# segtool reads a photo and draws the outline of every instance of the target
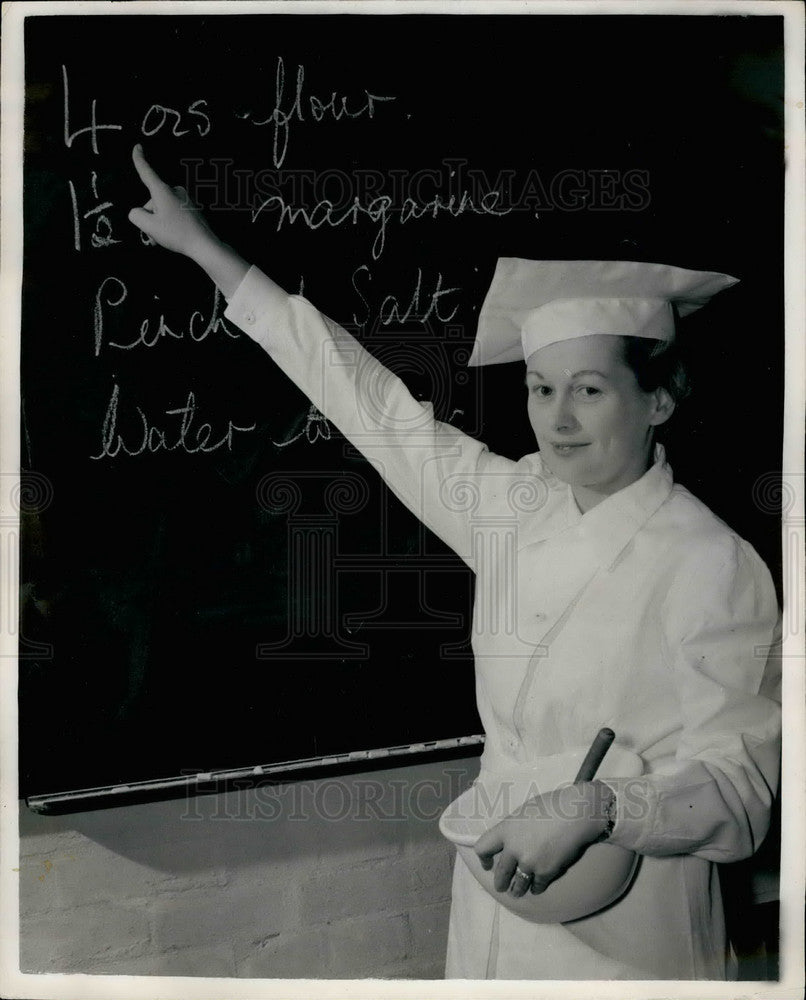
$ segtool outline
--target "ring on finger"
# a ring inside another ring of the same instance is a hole
[[[526,883],[531,881],[534,876],[530,873],[525,872],[518,866],[516,866],[515,872],[513,877],[520,878]]]

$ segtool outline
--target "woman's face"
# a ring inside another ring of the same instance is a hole
[[[532,354],[527,361],[528,415],[543,458],[551,472],[570,485],[581,510],[588,510],[609,495],[639,479],[648,468],[652,441],[652,428],[664,422],[671,415],[674,405],[666,390],[643,391],[623,358],[622,337],[596,335],[581,337],[548,345]]]

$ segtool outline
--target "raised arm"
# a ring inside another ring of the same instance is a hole
[[[152,170],[138,145],[134,151],[134,164],[150,195],[144,207],[131,210],[128,218],[158,244],[190,257],[204,269],[229,301],[225,315],[264,348],[271,358],[377,469],[392,490],[412,512],[471,565],[473,556],[469,513],[483,507],[499,505],[513,481],[534,475],[520,472],[517,464],[490,453],[482,443],[435,419],[432,404],[414,399],[404,384],[345,331],[300,296],[289,295],[255,267],[250,265],[214,235],[183,189],[170,187]]]

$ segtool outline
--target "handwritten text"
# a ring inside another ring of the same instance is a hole
[[[323,99],[313,95],[307,95],[307,102],[303,101],[305,78],[305,67],[298,64],[294,97],[290,107],[283,108],[285,84],[285,68],[283,58],[278,55],[275,78],[275,101],[273,110],[268,117],[260,120],[251,119],[252,124],[258,126],[271,125],[273,134],[272,152],[274,165],[279,168],[283,164],[288,148],[291,124],[306,122],[305,111],[306,102],[311,119],[318,123],[327,118],[337,122],[343,118],[356,119],[364,116],[374,118],[376,102],[394,101],[396,97],[375,95],[365,89],[358,105],[350,106],[348,97],[332,91],[329,97]],[[241,117],[250,118],[252,113],[248,110]]]
[[[176,418],[171,434],[150,421],[141,408],[135,405],[139,426],[126,440],[118,429],[120,389],[115,383],[104,419],[101,434],[102,440],[100,453],[90,456],[93,460],[116,457],[120,454],[133,457],[147,453],[182,451],[188,454],[208,453],[224,448],[231,452],[234,434],[252,432],[255,428],[255,424],[245,427],[238,426],[229,420],[224,434],[214,443],[209,443],[213,433],[212,425],[206,422],[194,426],[196,415],[195,393],[188,391],[185,406],[164,410],[166,416]]]
[[[161,312],[158,318],[146,318],[141,321],[137,335],[126,344],[110,340],[106,341],[107,346],[123,350],[130,350],[140,346],[151,348],[166,338],[177,340],[188,338],[194,342],[200,342],[220,330],[235,340],[241,335],[229,329],[224,319],[220,316],[221,296],[217,287],[214,291],[213,303],[208,320],[201,311],[195,310],[190,316],[185,328],[170,328]],[[129,295],[126,286],[121,279],[110,275],[102,281],[96,293],[93,313],[94,343],[95,357],[99,355],[104,344],[106,315],[105,310],[119,308]]]
[[[484,215],[502,216],[510,213],[512,208],[499,209],[500,192],[494,191],[487,192],[476,200],[464,190],[458,198],[453,194],[445,201],[440,194],[424,202],[407,197],[400,210],[394,210],[390,196],[382,196],[372,199],[366,206],[356,197],[346,209],[337,208],[331,200],[323,199],[311,208],[289,206],[281,195],[273,195],[262,202],[252,213],[252,222],[256,221],[262,211],[276,209],[278,213],[276,231],[280,230],[285,220],[292,224],[300,221],[311,230],[317,230],[323,226],[335,228],[348,224],[356,225],[360,217],[365,216],[378,227],[371,248],[372,257],[376,260],[380,258],[386,245],[387,226],[392,218],[396,219],[401,225],[427,217],[434,219],[445,215],[456,218],[466,213]]]

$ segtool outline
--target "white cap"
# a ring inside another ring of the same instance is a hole
[[[523,360],[542,347],[558,341],[599,334],[641,337],[666,341],[674,338],[675,316],[684,317],[706,304],[715,294],[738,283],[738,279],[722,273],[694,271],[661,264],[615,261],[534,261],[516,258],[500,258],[490,287],[480,313],[476,341],[468,365],[475,366]]]

